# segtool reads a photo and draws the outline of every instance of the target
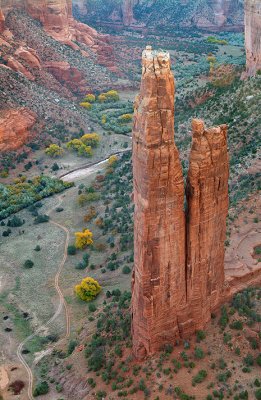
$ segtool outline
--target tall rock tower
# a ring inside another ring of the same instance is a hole
[[[228,188],[229,166],[227,143],[227,125],[206,129],[202,120],[192,120],[192,146],[186,191],[187,201],[186,220],[184,214],[184,187],[182,171],[178,151],[174,142],[174,79],[170,69],[170,55],[164,52],[154,52],[149,45],[142,54],[142,77],[140,95],[136,98],[135,106],[133,136],[133,161],[135,213],[134,218],[134,269],[132,293],[132,320],[133,350],[136,357],[141,359],[161,349],[164,344],[175,343],[175,339],[187,337],[204,327],[211,317],[211,313],[224,300],[224,244],[226,236],[226,220],[228,209]]]
[[[228,211],[228,189],[229,163],[227,145],[227,126],[223,125],[215,128],[205,129],[203,121],[194,119],[192,123],[193,137],[186,191],[188,208],[187,215],[187,271],[186,275],[188,311],[189,319],[193,321],[194,330],[202,329],[205,323],[211,319],[211,311],[220,303],[224,284],[224,255],[225,251],[224,244],[226,237],[226,219]]]
[[[136,357],[141,359],[158,350],[165,344],[174,342],[175,338],[179,337],[178,320],[178,310],[184,307],[186,299],[185,262],[185,227],[184,204],[184,185],[181,165],[178,152],[174,142],[174,78],[170,68],[170,57],[168,53],[153,51],[148,45],[142,56],[142,77],[140,95],[136,98],[135,106],[133,136],[133,160],[135,213],[134,220],[134,241],[135,245],[132,308],[133,349]]]
[[[247,70],[247,75],[251,76],[255,75],[258,70],[261,70],[261,0],[245,0],[245,42],[246,48]]]

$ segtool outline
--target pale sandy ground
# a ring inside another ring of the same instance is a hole
[[[9,383],[9,379],[8,374],[4,366],[0,366],[0,390],[2,391],[6,389]]]
[[[226,251],[225,260],[225,271],[226,277],[233,276],[239,277],[259,269],[261,275],[261,263],[259,262],[257,257],[254,257],[254,248],[259,245],[261,245],[261,199],[260,198],[253,198],[248,202],[246,204],[246,210],[242,212],[232,228],[229,247]],[[254,212],[251,215],[248,210],[252,208]],[[254,222],[254,218],[258,218],[258,222]]]

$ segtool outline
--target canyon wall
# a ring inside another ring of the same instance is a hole
[[[140,94],[137,98],[135,104],[133,139],[134,200],[135,205],[134,228],[134,241],[135,245],[132,310],[133,324],[133,346],[136,357],[140,359],[160,349],[163,344],[172,342],[179,336],[178,327],[178,309],[184,307],[186,298],[185,277],[185,238],[184,191],[182,170],[178,152],[174,142],[174,79],[170,69],[170,58],[168,53],[154,53],[148,45],[142,56],[142,80]]]
[[[135,29],[147,27],[149,29],[162,26],[186,28],[196,28],[215,31],[228,30],[243,30],[243,0],[172,0],[171,2],[167,0],[107,0],[106,3],[98,1],[93,1],[84,0],[83,3],[87,5],[88,13],[76,13],[84,22],[111,25],[118,28],[127,26]]]
[[[228,187],[229,165],[227,143],[227,127],[224,125],[206,130],[201,120],[192,120],[193,139],[187,185],[187,222],[184,216],[184,186],[182,170],[177,149],[174,142],[174,79],[170,69],[170,57],[168,53],[154,52],[149,45],[142,55],[142,74],[140,94],[135,102],[133,133],[133,166],[135,211],[134,216],[134,269],[132,287],[132,322],[133,350],[136,357],[141,359],[159,350],[166,344],[175,343],[175,339],[188,337],[198,329],[202,329],[211,317],[211,312],[222,302],[224,286],[224,243],[226,236],[226,220],[228,209]]]
[[[258,70],[261,70],[261,4],[260,0],[245,0],[245,39],[246,49],[247,67],[247,75],[251,76],[255,75]]]

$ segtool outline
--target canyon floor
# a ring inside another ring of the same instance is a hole
[[[228,33],[218,36],[228,41],[227,45],[209,44],[206,34],[190,31],[183,35],[179,32],[171,32],[163,37],[159,31],[147,36],[127,32],[112,36],[112,43],[122,76],[116,78],[102,67],[84,60],[74,51],[52,41],[28,16],[22,14],[20,22],[37,29],[33,39],[16,25],[18,16],[15,12],[8,21],[18,37],[33,46],[46,42],[55,54],[77,63],[87,77],[91,63],[92,75],[100,76],[98,94],[103,90],[118,89],[120,101],[101,110],[99,104],[93,105],[92,112],[79,106],[83,96],[78,94],[68,95],[60,85],[56,92],[52,88],[52,77],[45,85],[41,76],[38,81],[29,83],[20,75],[0,69],[2,90],[8,93],[10,103],[32,108],[46,123],[22,149],[1,157],[1,184],[6,188],[23,175],[29,184],[41,173],[53,178],[62,177],[75,185],[49,197],[44,197],[34,205],[23,209],[15,214],[24,223],[18,227],[10,227],[9,236],[5,236],[11,216],[2,219],[0,230],[0,396],[5,400],[28,400],[28,373],[17,357],[18,346],[34,333],[35,335],[22,346],[20,354],[32,372],[34,388],[43,382],[48,382],[48,393],[38,398],[51,400],[132,399],[150,398],[155,399],[259,399],[255,393],[260,391],[260,288],[246,289],[245,275],[251,274],[254,284],[261,268],[260,213],[260,199],[257,192],[260,185],[259,132],[260,126],[261,76],[245,81],[240,80],[244,62],[243,35]],[[131,123],[124,125],[126,129],[122,134],[122,126],[115,122],[114,110],[118,111],[120,116],[130,109],[138,89],[141,51],[147,43],[170,50],[176,81],[176,142],[180,152],[185,177],[188,166],[188,154],[191,142],[190,122],[192,117],[202,117],[209,126],[228,122],[231,170],[230,181],[230,208],[227,226],[226,257],[225,268],[227,283],[234,290],[234,282],[243,292],[215,314],[205,330],[189,340],[164,349],[161,353],[142,364],[137,363],[131,355],[130,324],[130,291],[133,262],[133,220],[131,157]],[[100,141],[91,158],[80,157],[66,148],[66,141],[94,131],[100,135]],[[102,285],[102,292],[90,306],[76,298],[73,287],[88,275],[94,278]],[[67,238],[71,246],[74,242],[74,233],[88,227],[93,232],[94,246],[72,255],[67,254]],[[209,53],[214,54],[216,66],[228,64],[233,67],[224,74],[220,69],[215,80],[209,73]],[[45,153],[45,147],[54,141],[63,147],[65,153],[59,158],[50,158]],[[37,224],[35,220],[38,214],[50,216],[48,221]],[[104,114],[113,128],[108,128],[100,121]],[[23,268],[26,260],[34,261],[33,269]],[[117,162],[109,164],[108,157],[117,153]],[[83,262],[83,254],[89,254],[87,266]],[[68,319],[70,330],[67,338]],[[41,45],[41,55],[45,48]]]

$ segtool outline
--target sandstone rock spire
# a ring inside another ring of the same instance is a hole
[[[0,33],[2,33],[5,29],[5,18],[3,12],[1,8],[1,4],[0,6]]]
[[[170,68],[170,57],[168,53],[153,51],[148,45],[142,56],[142,75],[140,95],[136,99],[135,105],[133,139],[133,162],[135,214],[134,218],[135,232],[134,239],[135,243],[132,310],[133,349],[136,357],[140,359],[160,349],[164,344],[173,342],[179,336],[177,311],[184,306],[186,301],[185,274],[185,219],[183,206],[184,202],[184,186],[181,166],[178,151],[174,142],[174,78]]]
[[[258,70],[261,70],[261,4],[260,0],[245,0],[245,42],[246,48],[247,70],[247,76],[254,76]]]
[[[189,305],[189,319],[193,320],[194,330],[202,329],[211,316],[211,311],[220,303],[224,282],[224,244],[226,236],[226,219],[228,211],[228,189],[229,163],[227,145],[227,126],[223,125],[215,128],[205,129],[203,121],[194,119],[192,125],[193,137],[186,191],[187,199],[187,272],[186,276],[187,294],[187,301]]]

